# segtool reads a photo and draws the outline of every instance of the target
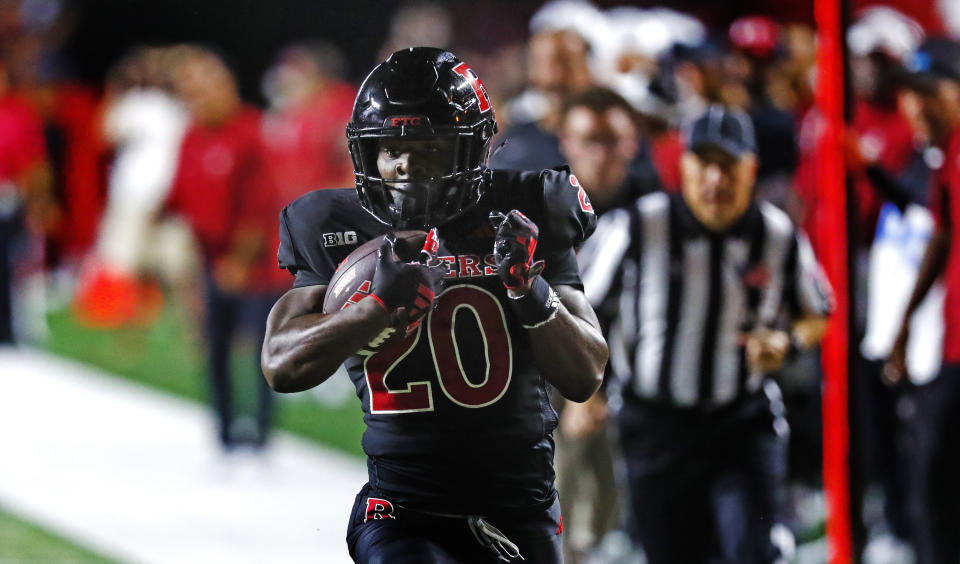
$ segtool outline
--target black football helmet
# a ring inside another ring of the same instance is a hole
[[[452,53],[437,48],[411,47],[394,53],[368,75],[358,91],[351,120],[346,130],[360,202],[375,217],[396,229],[425,229],[448,222],[478,202],[484,189],[491,140],[497,131],[493,108],[482,82],[472,70]],[[447,163],[435,163],[441,172],[422,178],[384,179],[377,166],[381,142],[389,139],[432,140],[444,139],[452,148],[452,159]]]

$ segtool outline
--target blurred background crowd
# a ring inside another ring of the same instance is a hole
[[[223,450],[265,447],[274,416],[272,395],[254,369],[266,314],[293,279],[276,266],[278,212],[305,191],[354,185],[344,134],[358,83],[374,63],[402,46],[431,45],[453,50],[482,77],[497,113],[501,133],[491,167],[539,170],[569,162],[600,212],[652,191],[679,192],[684,124],[715,102],[745,110],[756,125],[759,165],[755,197],[774,203],[808,231],[815,251],[831,244],[815,228],[819,208],[815,166],[820,116],[814,103],[817,39],[811,2],[640,2],[522,1],[381,3],[355,2],[341,8],[315,3],[0,0],[0,340],[71,350],[80,359],[91,352],[62,344],[92,331],[111,335],[106,354],[131,354],[130,332],[148,335],[165,322],[204,345],[200,364]],[[960,2],[853,2],[846,44],[851,114],[844,152],[852,185],[850,243],[855,265],[855,360],[851,374],[851,492],[856,556],[875,563],[912,561],[913,451],[924,441],[923,398],[940,365],[943,292],[936,287],[922,307],[910,351],[910,382],[882,383],[880,366],[889,354],[933,224],[927,205],[927,185],[946,160],[921,112],[917,93],[904,87],[903,76],[924,38],[960,33]],[[790,423],[791,527],[800,544],[823,537],[821,375],[817,352],[796,356],[780,377]],[[624,552],[615,463],[580,482],[583,510],[570,508],[569,557],[572,563]],[[603,424],[561,423],[561,460],[564,441],[605,435]],[[352,401],[349,383],[345,395],[329,391],[315,409]],[[235,386],[250,388],[250,406],[237,408]],[[184,353],[165,349],[155,363]],[[236,374],[245,370],[252,383],[237,384]],[[607,116],[599,125],[590,112],[598,109]]]

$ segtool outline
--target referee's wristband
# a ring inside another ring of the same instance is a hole
[[[511,296],[510,300],[517,315],[523,327],[527,329],[533,329],[539,327],[552,320],[559,309],[560,301],[556,291],[542,277],[537,276],[534,280],[530,291],[525,295],[515,298]]]

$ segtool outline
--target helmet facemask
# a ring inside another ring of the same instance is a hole
[[[446,223],[463,213],[479,200],[491,134],[477,131],[478,127],[446,128],[441,131],[418,131],[405,127],[391,127],[357,132],[350,140],[350,148],[354,161],[356,181],[361,202],[367,210],[381,221],[397,229],[426,229]],[[393,174],[391,157],[389,153],[392,149],[409,156],[402,167],[404,174]],[[408,154],[407,147],[419,147]]]

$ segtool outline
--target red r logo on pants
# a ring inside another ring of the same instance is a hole
[[[365,517],[364,522],[371,520],[390,519],[395,519],[393,514],[394,508],[391,502],[387,500],[378,498],[368,497]]]

